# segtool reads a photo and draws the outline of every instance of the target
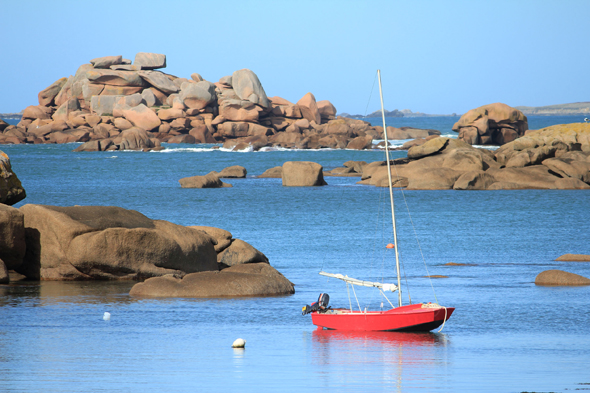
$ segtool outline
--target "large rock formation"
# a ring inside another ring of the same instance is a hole
[[[280,147],[304,149],[331,148],[372,149],[372,139],[381,138],[379,129],[363,121],[336,117],[336,108],[327,100],[316,102],[314,94],[308,93],[295,104],[280,97],[268,97],[257,75],[252,70],[242,69],[213,83],[194,72],[189,80],[166,74],[157,69],[166,67],[166,55],[151,53],[138,53],[133,63],[119,55],[99,57],[79,67],[74,76],[59,79],[39,93],[39,104],[27,107],[18,126],[0,125],[0,143],[57,143],[84,142],[78,151],[96,151],[133,149],[118,139],[122,132],[134,126],[143,130],[151,141],[140,150],[162,149],[160,143],[225,143],[223,147],[234,150],[258,150],[264,147]]]
[[[142,283],[134,285],[130,292],[130,296],[157,297],[220,297],[285,295],[294,293],[294,285],[275,269],[270,266],[267,257],[249,244],[239,239],[233,239],[230,232],[217,228],[202,226],[194,226],[190,228],[202,231],[214,239],[220,271],[187,274],[184,278],[179,278],[172,275],[151,278]]]
[[[560,270],[549,270],[539,273],[535,279],[535,284],[543,286],[571,286],[590,285],[590,279],[573,273],[567,272]]]
[[[590,189],[590,124],[572,124],[549,127],[542,130],[528,132],[525,136],[503,146],[494,152],[484,149],[475,148],[460,140],[437,137],[427,141],[422,145],[411,147],[408,151],[408,158],[393,160],[392,175],[394,186],[412,189],[447,189],[470,190],[525,189],[531,188],[546,189]],[[361,184],[380,186],[388,186],[387,172],[385,161],[364,165]]]
[[[12,169],[9,157],[4,152],[0,151],[0,204],[12,205],[22,200],[26,197],[26,193],[20,181]]]
[[[510,142],[523,135],[528,128],[528,122],[526,116],[520,111],[505,104],[499,103],[494,103],[473,109],[464,114],[452,128],[455,131],[460,133],[458,138],[472,145],[501,145]]]
[[[19,209],[24,215],[24,222],[26,234],[26,255],[22,264],[16,271],[30,278],[45,280],[82,280],[86,279],[129,280],[169,274],[181,275],[194,272],[219,269],[212,238],[201,231],[160,220],[151,220],[138,212],[117,207],[99,206],[83,206],[65,207],[34,205],[25,205]]]
[[[8,270],[14,270],[30,279],[41,280],[134,280],[164,276],[164,281],[151,281],[146,285],[134,285],[134,294],[140,296],[193,296],[206,297],[229,296],[265,296],[294,293],[293,284],[269,265],[267,256],[242,240],[233,239],[230,232],[218,228],[199,226],[187,227],[160,220],[152,220],[138,212],[117,207],[101,206],[83,206],[65,207],[34,205],[26,205],[18,209],[0,204],[0,283],[6,283],[9,279]],[[171,281],[184,288],[182,293],[172,287],[159,284]],[[199,272],[213,273],[200,276]],[[181,280],[185,275],[189,280]]]
[[[161,220],[151,220],[138,212],[117,207],[101,206],[83,206],[65,207],[34,205],[26,205],[18,209],[0,206],[0,241],[0,280],[4,279],[1,271],[13,269],[31,279],[42,280],[133,280],[164,276],[178,278],[200,272],[215,272],[214,276],[204,275],[206,284],[197,290],[199,296],[260,296],[293,293],[293,285],[269,265],[265,255],[244,241],[233,239],[230,232],[214,227],[185,227]],[[150,285],[140,293],[149,296],[177,296],[172,292],[151,294]],[[192,280],[181,281],[186,284]],[[245,264],[252,266],[239,267]],[[220,270],[225,274],[219,275]]]
[[[134,285],[130,292],[130,296],[143,297],[229,297],[252,296],[274,296],[294,293],[294,285],[275,269],[266,263],[252,263],[250,264],[242,264],[230,267],[217,272],[207,272],[188,274],[182,279],[169,275],[147,279],[145,282]]]

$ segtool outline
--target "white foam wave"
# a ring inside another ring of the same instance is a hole
[[[218,148],[207,148],[203,147],[199,148],[200,147],[190,148],[173,148],[165,147],[167,148],[162,150],[156,151],[152,151],[150,152],[159,153],[168,153],[189,152],[208,152],[213,151],[222,150],[221,148],[217,149]]]
[[[480,145],[471,145],[476,148],[481,148],[490,150],[494,151],[498,149],[500,146],[481,145]]]
[[[412,139],[405,139],[403,140],[389,140],[389,148],[397,148],[403,146],[403,144],[409,141],[414,140]],[[384,149],[384,146],[376,146],[380,143],[384,143],[384,139],[374,139],[373,142],[373,148],[376,149]]]
[[[264,147],[259,150],[260,152],[287,151],[291,152],[296,151],[306,151],[304,152],[313,151],[323,151],[342,150],[340,149],[325,148],[309,149],[288,148],[276,146],[270,147],[269,145],[268,147]]]
[[[239,150],[234,150],[221,147],[219,150],[221,151],[228,152],[235,152],[240,153],[253,152],[254,150],[254,149],[252,145],[248,145],[246,148]]]

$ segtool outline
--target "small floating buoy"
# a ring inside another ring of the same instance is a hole
[[[395,245],[391,243],[387,244],[386,248],[388,249],[392,249],[395,248]]]
[[[103,320],[107,321],[110,320],[111,314],[109,312],[105,312],[103,316]]]
[[[239,338],[235,340],[232,345],[232,348],[245,348],[246,341],[240,338]]]

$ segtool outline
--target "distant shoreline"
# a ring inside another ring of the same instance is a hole
[[[0,113],[0,119],[21,120],[22,118],[22,113]]]
[[[526,115],[549,116],[590,116],[590,102],[580,102],[578,103],[563,104],[537,107],[523,106],[516,106],[515,108],[521,111]],[[409,109],[399,110],[396,109],[392,111],[385,111],[385,117],[407,118],[426,117],[459,117],[462,115],[457,113],[447,114],[430,114],[418,112],[413,112]],[[379,117],[382,115],[379,110],[366,115],[357,114],[353,115],[346,113],[336,114],[339,116],[356,119],[363,119]],[[19,113],[0,113],[0,119],[18,120],[22,120],[22,111]]]
[[[578,102],[580,103],[575,103],[555,105],[537,107],[517,106],[515,108],[521,111],[526,115],[539,115],[543,116],[560,115],[572,116],[579,115],[583,115],[587,116],[590,115],[590,102]]]
[[[536,107],[528,106],[515,106],[515,108],[521,111],[526,115],[553,116],[590,116],[590,102],[579,102],[577,103],[562,104]],[[385,110],[385,117],[404,117],[408,118],[415,117],[459,117],[463,114],[451,113],[453,114],[429,114],[418,112],[413,112],[409,109],[405,109],[400,111],[396,110],[390,111]],[[375,112],[365,115],[356,114],[356,115],[345,113],[337,114],[340,116],[357,119],[362,119],[380,117],[381,115],[380,111],[375,111]]]

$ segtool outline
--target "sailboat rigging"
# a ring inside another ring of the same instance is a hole
[[[339,279],[352,286],[360,286],[377,288],[388,301],[392,308],[386,311],[373,311],[361,310],[360,305],[358,311],[352,309],[352,304],[349,293],[350,309],[328,307],[329,295],[321,293],[318,300],[310,306],[304,306],[302,310],[303,315],[311,314],[312,322],[316,326],[327,329],[357,331],[429,331],[444,325],[455,309],[451,307],[444,307],[435,303],[422,303],[402,305],[400,264],[399,259],[396,224],[391,171],[391,164],[389,156],[389,144],[384,109],[380,69],[378,72],[379,87],[388,177],[391,213],[394,244],[388,244],[387,248],[393,248],[395,252],[397,283],[384,283],[360,280],[340,274],[329,273],[321,271],[320,275]],[[398,292],[398,305],[396,308],[389,300],[384,292]]]

